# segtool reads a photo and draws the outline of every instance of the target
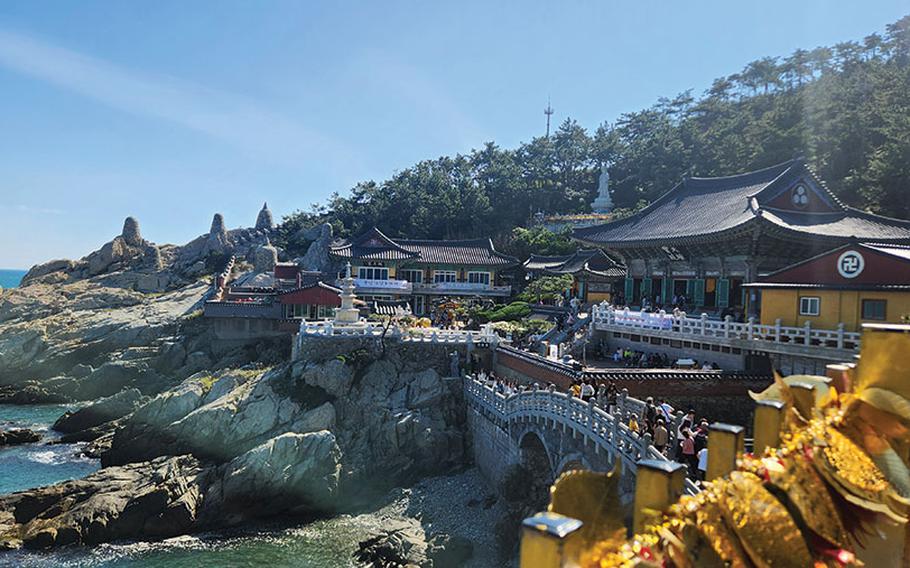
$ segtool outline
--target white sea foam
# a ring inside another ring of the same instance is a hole
[[[27,453],[28,460],[48,465],[58,465],[67,461],[66,456],[62,456],[53,450],[44,450],[31,452]]]

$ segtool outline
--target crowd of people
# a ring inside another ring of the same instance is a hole
[[[630,415],[627,427],[640,435],[649,434],[656,449],[669,459],[686,465],[689,477],[695,481],[704,481],[707,468],[707,442],[709,421],[704,417],[697,419],[695,410],[690,408],[679,424],[674,426],[674,415],[676,411],[666,400],[647,397],[641,413]],[[613,380],[597,381],[591,378],[572,380],[569,391],[572,395],[586,402],[593,400],[595,404],[612,415],[616,409],[620,391]],[[498,376],[495,372],[482,370],[475,376],[495,391],[505,396],[512,396],[530,388],[516,380]]]
[[[690,479],[704,481],[707,468],[707,443],[709,422],[705,417],[697,420],[695,410],[690,408],[677,427],[673,428],[673,407],[661,398],[655,403],[653,397],[647,397],[639,422],[634,416],[630,422],[630,428],[642,434],[647,433],[651,435],[653,445],[668,458],[686,465]],[[632,424],[633,419],[636,423]]]
[[[697,420],[695,410],[690,408],[678,426],[674,428],[673,421],[675,410],[666,400],[648,397],[640,415],[632,415],[629,420],[628,428],[641,435],[650,433],[654,447],[668,458],[686,465],[691,479],[703,482],[707,464],[707,451],[708,421],[705,417]],[[597,382],[593,379],[579,379],[572,382],[569,392],[586,402],[593,399],[597,405],[612,414],[617,404],[619,390],[613,381],[603,381]]]

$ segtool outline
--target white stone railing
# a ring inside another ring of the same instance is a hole
[[[490,326],[485,326],[479,331],[449,330],[442,330],[434,328],[402,327],[393,324],[385,334],[387,338],[408,342],[421,342],[432,343],[488,345],[494,346],[499,343],[499,338]],[[340,325],[331,320],[319,322],[303,320],[301,324],[298,337],[313,336],[342,337],[381,337],[384,332],[384,326],[370,322],[363,322],[353,325]]]
[[[635,401],[640,408],[644,408],[644,403],[623,395],[617,401],[617,409],[610,413],[597,406],[593,399],[586,402],[570,394],[553,390],[531,389],[507,396],[495,391],[493,387],[471,376],[464,378],[466,401],[488,417],[503,423],[520,420],[536,420],[545,428],[559,429],[569,428],[585,437],[585,446],[590,442],[610,455],[621,459],[624,468],[635,474],[639,460],[645,459],[671,461],[653,446],[650,434],[639,435],[627,426],[633,405],[625,406],[626,401]],[[696,484],[686,479],[686,492],[692,494],[700,491]],[[671,431],[671,439],[675,439],[675,426]]]
[[[657,331],[668,334],[673,334],[692,341],[704,340],[729,344],[735,341],[751,341],[793,345],[824,347],[836,349],[859,351],[860,333],[845,331],[843,322],[834,330],[813,328],[808,321],[803,327],[781,326],[779,318],[774,325],[758,324],[752,317],[745,323],[733,322],[730,316],[721,321],[708,319],[706,313],[697,318],[689,317],[684,313],[677,315],[662,312],[652,313],[619,309],[604,303],[592,307],[591,314],[595,328],[603,330],[639,330],[646,333]]]
[[[500,295],[509,295],[512,287],[507,285],[499,286],[481,283],[459,282],[428,282],[426,283],[414,283],[414,289],[418,291],[443,293],[448,292],[465,292],[484,293]]]

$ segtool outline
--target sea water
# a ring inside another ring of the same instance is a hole
[[[0,269],[0,288],[11,288],[18,287],[22,278],[26,273],[26,271],[20,270]]]
[[[49,429],[56,419],[71,407],[63,405],[30,405],[24,406],[0,404],[0,429],[29,428],[42,434],[43,439],[37,443],[12,446],[0,448],[0,495],[82,477],[98,469],[99,461],[81,456],[82,444],[49,444],[59,436]]]
[[[276,525],[255,527],[240,531],[230,531],[178,537],[159,542],[120,542],[89,548],[69,548],[47,552],[20,551],[0,552],[0,567],[43,568],[47,567],[132,568],[218,568],[266,566],[270,568],[289,567],[315,568],[353,566],[352,554],[377,522],[371,516],[342,516],[285,526]],[[86,476],[99,468],[99,461],[79,455],[83,444],[46,444],[58,436],[49,428],[59,416],[73,407],[65,405],[0,405],[0,429],[29,428],[41,432],[46,438],[40,442],[0,449],[0,495]]]
[[[230,531],[178,537],[159,542],[119,542],[88,548],[69,548],[47,552],[17,551],[0,553],[0,567],[42,568],[49,567],[76,568],[222,568],[267,566],[271,568],[291,567],[310,568],[353,567],[352,555],[360,542],[376,527],[376,521],[371,517],[342,516],[291,526],[262,526],[240,531]],[[63,405],[0,405],[0,428],[32,428],[47,437],[42,442],[0,449],[0,495],[86,476],[99,468],[99,461],[80,456],[81,444],[46,444],[58,436],[49,428],[57,418],[71,407]],[[0,270],[0,288],[18,287],[25,270]]]

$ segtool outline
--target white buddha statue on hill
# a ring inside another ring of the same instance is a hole
[[[606,164],[601,165],[601,172],[599,177],[598,190],[598,195],[595,200],[591,203],[591,207],[594,213],[604,214],[612,211],[613,205],[609,190],[609,173]]]

